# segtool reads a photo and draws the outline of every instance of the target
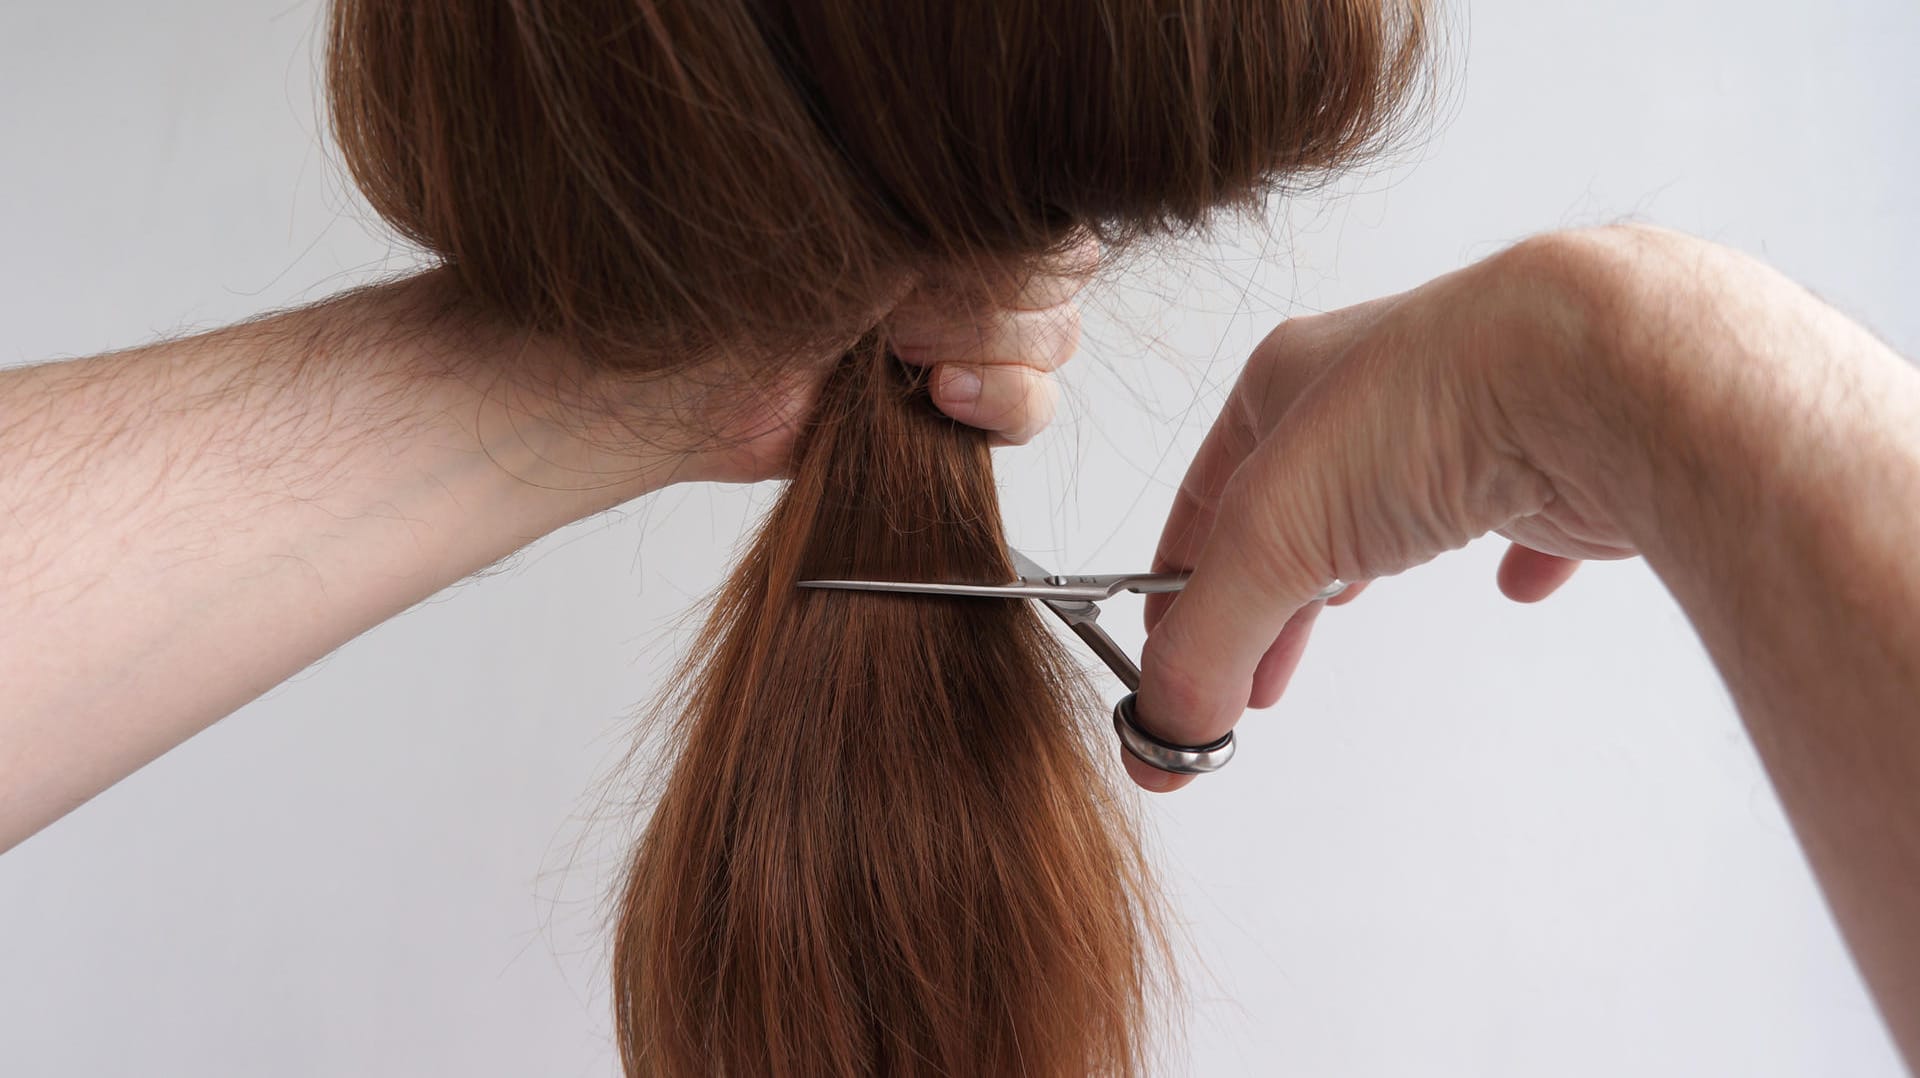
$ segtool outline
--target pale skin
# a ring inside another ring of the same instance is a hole
[[[1855,957],[1910,1068],[1920,1061],[1920,566],[1911,551],[1920,511],[1920,374],[1871,334],[1759,262],[1674,232],[1621,228],[1542,237],[1401,295],[1281,326],[1257,350],[1184,481],[1158,550],[1159,567],[1194,570],[1184,594],[1150,603],[1138,714],[1165,739],[1199,745],[1230,730],[1245,707],[1275,704],[1299,658],[1318,607],[1308,599],[1332,579],[1364,581],[1401,572],[1492,531],[1514,540],[1498,582],[1512,599],[1535,602],[1565,583],[1580,559],[1643,556],[1680,601],[1722,674]],[[1129,772],[1147,789],[1172,790],[1189,781],[1127,760]]]
[[[1391,576],[1492,531],[1515,540],[1498,583],[1521,602],[1545,598],[1586,558],[1644,556],[1690,615],[1727,683],[1851,947],[1909,1065],[1920,1059],[1920,575],[1907,550],[1920,507],[1920,375],[1870,334],[1759,262],[1671,232],[1626,228],[1546,235],[1402,295],[1280,326],[1256,352],[1189,472],[1161,540],[1159,566],[1195,571],[1186,593],[1150,603],[1139,716],[1163,738],[1199,744],[1231,729],[1246,707],[1274,704],[1300,657],[1323,584]],[[475,373],[507,365],[574,373],[564,357],[465,332],[452,341],[414,323],[407,282],[245,326],[121,353],[0,372],[0,819],[3,850],[371,626],[560,527],[679,481],[750,481],[779,475],[826,355],[747,407],[721,406],[672,379],[593,389],[627,413],[574,407],[568,375],[506,383]],[[904,359],[933,366],[936,404],[1012,444],[1029,439],[1052,414],[1051,372],[1078,344],[1071,276],[1038,282],[991,314],[956,322],[911,299],[890,317]],[[1168,791],[1187,781],[1126,761],[1141,786]],[[983,375],[971,400],[955,391]]]
[[[420,312],[438,284],[431,274],[209,334],[101,356],[0,371],[0,729],[0,853],[357,635],[558,528],[682,481],[752,482],[782,473],[795,430],[834,355],[823,355],[743,399],[715,391],[715,368],[649,381],[584,377],[570,361],[518,336],[433,326]],[[1011,445],[1029,440],[1053,415],[1052,371],[1078,348],[1077,276],[1039,278],[989,311],[958,323],[910,295],[889,319],[902,359],[932,367],[932,395],[939,408]],[[537,372],[509,382],[492,374],[507,368]]]

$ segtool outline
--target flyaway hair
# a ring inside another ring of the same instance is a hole
[[[573,347],[600,370],[638,378],[722,358],[748,391],[826,349],[842,352],[799,436],[787,488],[725,586],[678,682],[669,774],[630,864],[620,900],[612,966],[617,1040],[633,1076],[1133,1075],[1144,1073],[1163,952],[1157,906],[1092,692],[1028,603],[798,590],[806,576],[1000,580],[1010,577],[985,435],[935,414],[915,376],[889,356],[882,317],[907,286],[938,292],[961,312],[1037,272],[1093,234],[1114,254],[1139,239],[1175,237],[1321,176],[1381,143],[1420,80],[1427,19],[1421,0],[334,0],[327,73],[335,132],[356,182],[388,223],[442,260],[464,303],[490,320]]]

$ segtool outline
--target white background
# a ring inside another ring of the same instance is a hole
[[[1329,613],[1286,701],[1242,724],[1243,753],[1224,774],[1149,808],[1191,946],[1187,1033],[1168,1040],[1166,1073],[1206,1075],[1898,1075],[1899,1068],[1727,700],[1692,633],[1650,573],[1637,563],[1589,567],[1548,606],[1507,605],[1491,586],[1499,547],[1483,543],[1372,590],[1358,605]],[[603,899],[629,825],[604,781],[697,607],[767,490],[681,489],[572,528],[364,636],[0,859],[0,1074],[25,1075],[607,1075],[616,1071],[605,1012]],[[1069,370],[1069,413],[1038,445],[1000,457],[1015,541],[1063,568],[1142,567],[1177,478],[1247,348],[1278,319],[1409,287],[1539,229],[1633,216],[1695,231],[1765,255],[1912,354],[1920,351],[1920,215],[1911,196],[1920,170],[1920,6],[1909,0],[1567,4],[1490,0],[1455,11],[1446,108],[1418,145],[1321,200],[1297,202],[1278,227],[1155,258],[1094,298],[1087,347]],[[316,2],[13,3],[0,8],[0,365],[127,346],[317,297],[403,261],[338,175],[315,108]],[[1120,607],[1114,631],[1137,648],[1137,607]]]

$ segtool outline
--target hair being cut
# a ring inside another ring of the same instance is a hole
[[[614,938],[614,998],[619,1046],[629,1075],[1133,1075],[1144,1068],[1159,953],[1158,901],[1113,777],[1113,749],[1083,678],[1027,604],[796,589],[806,575],[996,580],[1010,577],[984,435],[935,414],[915,376],[889,357],[881,315],[906,285],[937,290],[962,310],[1035,272],[1092,234],[1114,252],[1141,238],[1178,235],[1340,166],[1379,143],[1419,78],[1426,19],[1420,0],[336,0],[330,13],[328,78],[335,130],[357,184],[390,224],[443,260],[465,303],[506,324],[569,344],[603,371],[653,374],[723,355],[747,379],[851,341],[799,436],[787,488],[716,600],[675,696],[673,768],[629,866]]]

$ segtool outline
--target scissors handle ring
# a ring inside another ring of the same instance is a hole
[[[1128,693],[1117,702],[1114,709],[1114,725],[1124,748],[1139,760],[1159,770],[1177,774],[1203,774],[1219,771],[1232,757],[1235,750],[1234,734],[1230,731],[1218,739],[1205,745],[1195,746],[1178,745],[1161,739],[1143,729],[1138,723],[1135,710],[1136,693]]]

